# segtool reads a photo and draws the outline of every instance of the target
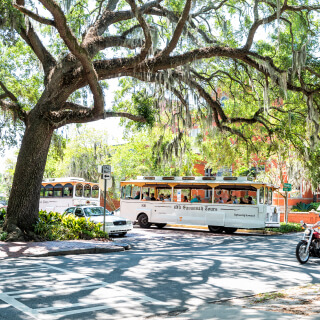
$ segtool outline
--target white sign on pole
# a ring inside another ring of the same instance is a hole
[[[102,179],[109,180],[111,179],[111,173],[102,173]]]
[[[104,174],[109,173],[111,174],[112,170],[112,169],[111,165],[99,165],[98,168],[98,173]]]
[[[102,190],[100,191],[105,191],[104,188],[104,183],[105,179],[100,178],[99,181],[99,188]],[[107,181],[107,189],[110,189],[112,186],[112,179],[108,180]]]

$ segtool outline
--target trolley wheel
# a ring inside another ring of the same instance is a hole
[[[237,228],[225,227],[227,228],[224,228],[225,233],[230,234],[234,233],[235,231],[236,233]]]
[[[301,241],[297,244],[296,251],[296,257],[298,261],[302,264],[304,264],[309,260],[310,254],[310,250],[306,251],[307,247],[307,242],[305,241]]]
[[[142,213],[138,218],[138,222],[140,227],[143,228],[148,228],[152,225],[151,224],[150,222],[149,224],[148,217],[146,214]]]
[[[166,226],[166,223],[155,223],[155,226],[160,229]]]
[[[222,233],[224,229],[224,227],[218,226],[208,226],[209,231],[212,233]]]

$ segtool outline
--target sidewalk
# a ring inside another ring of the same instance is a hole
[[[175,316],[176,319],[185,320],[216,320],[221,319],[226,320],[230,319],[244,320],[248,319],[261,320],[285,320],[289,319],[296,320],[320,320],[320,284],[309,284],[309,285],[293,287],[281,290],[277,292],[263,293],[252,296],[240,298],[236,298],[224,301],[219,301],[207,304],[196,309]]]
[[[131,249],[130,245],[123,243],[119,243],[112,241],[84,240],[70,240],[68,241],[56,241],[34,242],[0,242],[0,259],[28,257],[34,257],[53,256],[77,254],[85,254],[102,253],[117,252]]]

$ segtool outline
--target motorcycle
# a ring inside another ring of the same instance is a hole
[[[301,224],[305,231],[302,240],[297,244],[296,251],[296,257],[298,261],[302,264],[304,264],[308,261],[310,256],[312,257],[316,257],[320,258],[320,235],[319,231],[320,225],[320,221],[313,225],[308,225],[302,221],[301,220]],[[314,229],[318,229],[317,231]]]

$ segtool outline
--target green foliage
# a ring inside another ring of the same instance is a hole
[[[155,115],[156,111],[152,108],[154,103],[154,99],[150,96],[146,96],[143,92],[138,92],[137,94],[133,94],[132,97],[133,105],[138,115],[143,116],[146,120],[146,124],[151,127],[154,125],[155,121]],[[136,125],[137,129],[141,129],[145,125],[143,123],[139,122]]]
[[[0,234],[0,241],[5,241],[7,239],[8,233],[7,232],[3,232],[1,233]]]
[[[287,223],[282,222],[281,224],[280,222],[280,228],[266,228],[267,231],[279,232],[282,233],[299,232],[303,231],[302,227],[300,224],[296,223]]]
[[[154,128],[137,133],[130,138],[127,144],[113,147],[111,162],[115,175],[122,179],[128,179],[136,177],[138,175],[189,175],[193,174],[193,167],[198,157],[195,153],[191,151],[190,141],[184,141],[184,143],[188,145],[182,155],[180,149],[177,154],[171,150],[170,156],[162,156],[159,162],[159,154],[167,152],[167,146],[174,140],[174,134],[169,132],[163,133],[160,128]]]
[[[257,295],[253,302],[254,303],[262,303],[269,300],[272,300],[280,298],[284,298],[287,296],[283,293],[277,292],[271,292],[269,293],[262,293]]]
[[[104,238],[108,238],[107,234],[100,230],[101,224],[96,224],[84,218],[79,218],[72,215],[63,215],[56,212],[52,212],[40,211],[38,221],[35,226],[35,232],[41,239],[50,241],[57,240],[72,240],[81,239]]]
[[[2,219],[2,222],[5,218],[6,212],[6,210],[2,208],[1,210],[0,208],[0,222]]]
[[[136,122],[132,120],[125,119],[125,118],[121,120],[121,124],[125,126],[127,132],[134,131],[138,130],[139,131],[145,128],[152,128],[155,124],[158,111],[155,104],[155,100],[154,96],[150,90],[146,89],[141,89],[139,83],[130,79],[122,79],[119,83],[121,89],[116,92],[114,105],[113,106],[113,110],[117,112],[125,112],[144,117],[146,120],[146,122]]]
[[[87,181],[97,182],[99,176],[97,170],[98,166],[107,161],[109,157],[109,147],[107,141],[107,131],[90,129],[83,126],[76,128],[72,127],[73,131],[68,139],[59,138],[60,146],[52,144],[50,148],[44,176],[48,178],[67,176],[74,176],[83,178]]]
[[[312,210],[313,210],[317,211],[319,206],[320,206],[320,202],[315,202],[308,204],[307,204],[300,202],[293,206],[291,210],[293,212],[308,212]]]
[[[312,210],[313,208],[311,204],[307,204],[302,202],[300,202],[298,203],[293,206],[292,207],[292,211],[301,212],[308,212]]]
[[[311,210],[313,210],[317,211],[319,206],[320,206],[320,202],[312,202],[311,204],[310,202]]]

